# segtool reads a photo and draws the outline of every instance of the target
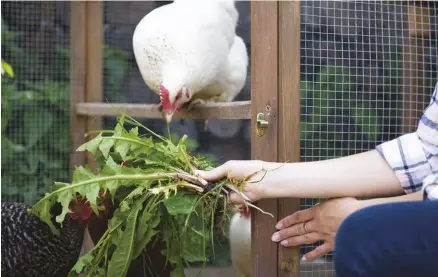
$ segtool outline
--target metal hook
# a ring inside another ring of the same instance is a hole
[[[256,132],[258,136],[263,136],[265,132],[265,129],[268,127],[269,123],[266,119],[265,121],[265,114],[263,113],[258,113],[257,116],[257,120],[256,118],[257,125]]]

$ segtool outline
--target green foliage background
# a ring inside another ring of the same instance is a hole
[[[1,86],[2,90],[2,142],[2,180],[1,184],[2,192],[2,201],[16,201],[34,204],[55,181],[65,182],[69,181],[69,154],[71,150],[69,142],[70,85],[69,80],[69,51],[66,46],[58,42],[49,61],[40,53],[26,49],[17,42],[17,33],[11,30],[2,19],[2,56],[15,72],[15,76],[2,76]],[[107,97],[109,101],[114,100],[116,96],[121,95],[121,84],[124,77],[129,71],[131,67],[128,59],[129,55],[125,52],[105,45],[104,52],[104,64],[107,80],[112,89]]]

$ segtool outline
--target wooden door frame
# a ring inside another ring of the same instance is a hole
[[[300,158],[300,1],[251,1],[251,8],[251,136],[251,151],[252,159],[276,162],[298,162]],[[300,276],[299,255],[299,247],[283,248],[272,242],[270,238],[275,231],[275,224],[282,218],[300,209],[299,199],[265,199],[255,203],[262,209],[274,214],[274,219],[257,211],[252,212],[252,244],[253,276]],[[260,112],[264,114],[268,124],[263,136],[257,136],[257,116]]]

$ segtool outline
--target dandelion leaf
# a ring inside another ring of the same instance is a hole
[[[126,226],[121,237],[116,249],[113,254],[108,266],[108,277],[124,277],[128,271],[131,259],[133,253],[135,233],[135,227],[137,223],[137,216],[141,207],[139,201],[137,201],[136,205],[132,208],[126,221]]]
[[[176,195],[163,200],[163,202],[167,210],[170,215],[187,214],[191,213],[193,209],[195,203],[199,197],[200,196],[185,193],[183,192],[177,192]]]

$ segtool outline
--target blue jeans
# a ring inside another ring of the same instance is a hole
[[[336,236],[334,256],[334,264],[337,277],[428,277],[438,277],[438,201],[424,201],[420,202],[412,202],[384,204],[370,207],[357,211],[346,218],[340,226]]]

